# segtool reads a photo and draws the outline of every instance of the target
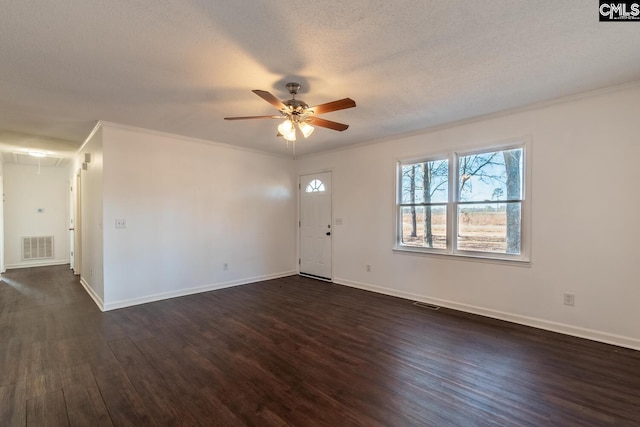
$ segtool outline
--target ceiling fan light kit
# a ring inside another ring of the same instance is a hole
[[[296,126],[305,138],[309,137],[315,129],[314,125],[338,131],[343,131],[347,129],[348,125],[319,118],[317,115],[343,109],[352,108],[356,106],[356,102],[349,98],[346,98],[331,102],[311,107],[301,100],[295,99],[301,87],[300,83],[290,82],[285,85],[291,96],[290,100],[282,101],[267,91],[259,90],[253,90],[253,92],[271,104],[279,110],[280,115],[262,116],[230,117],[226,117],[225,120],[266,119],[285,119],[277,128],[278,132],[277,136],[281,136],[288,142],[296,142]]]
[[[277,128],[279,132],[279,134],[283,136],[287,141],[295,141],[296,139],[296,132],[293,123],[288,119],[285,120],[285,121],[280,124]]]

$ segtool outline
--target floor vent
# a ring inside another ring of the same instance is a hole
[[[413,303],[413,305],[424,308],[427,308],[433,310],[439,310],[440,308],[440,306],[435,305],[417,301]]]
[[[22,237],[22,260],[25,261],[32,260],[49,259],[54,258],[53,244],[54,236],[38,236],[34,237]]]

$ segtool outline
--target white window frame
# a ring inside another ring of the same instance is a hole
[[[528,266],[531,261],[531,143],[528,137],[497,144],[485,145],[451,151],[437,155],[429,155],[400,159],[396,160],[396,187],[395,206],[396,236],[393,250],[397,253],[405,253],[431,255],[455,258],[524,264]],[[522,148],[523,173],[522,178],[520,254],[510,254],[457,250],[458,220],[457,215],[459,203],[459,157],[496,151],[503,151],[517,148]],[[402,165],[448,159],[449,163],[446,236],[446,249],[410,246],[402,244]]]

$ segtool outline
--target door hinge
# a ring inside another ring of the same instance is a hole
[[[301,221],[299,221],[299,227],[301,227]]]
[[[301,265],[301,260],[299,257],[299,265]]]
[[[299,183],[299,190],[301,190],[301,183]]]

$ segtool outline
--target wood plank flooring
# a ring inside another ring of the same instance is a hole
[[[0,281],[0,426],[198,426],[577,426],[640,425],[640,352],[574,338],[445,309],[437,311],[416,307],[408,301],[295,276],[101,313],[66,266],[11,270]]]

